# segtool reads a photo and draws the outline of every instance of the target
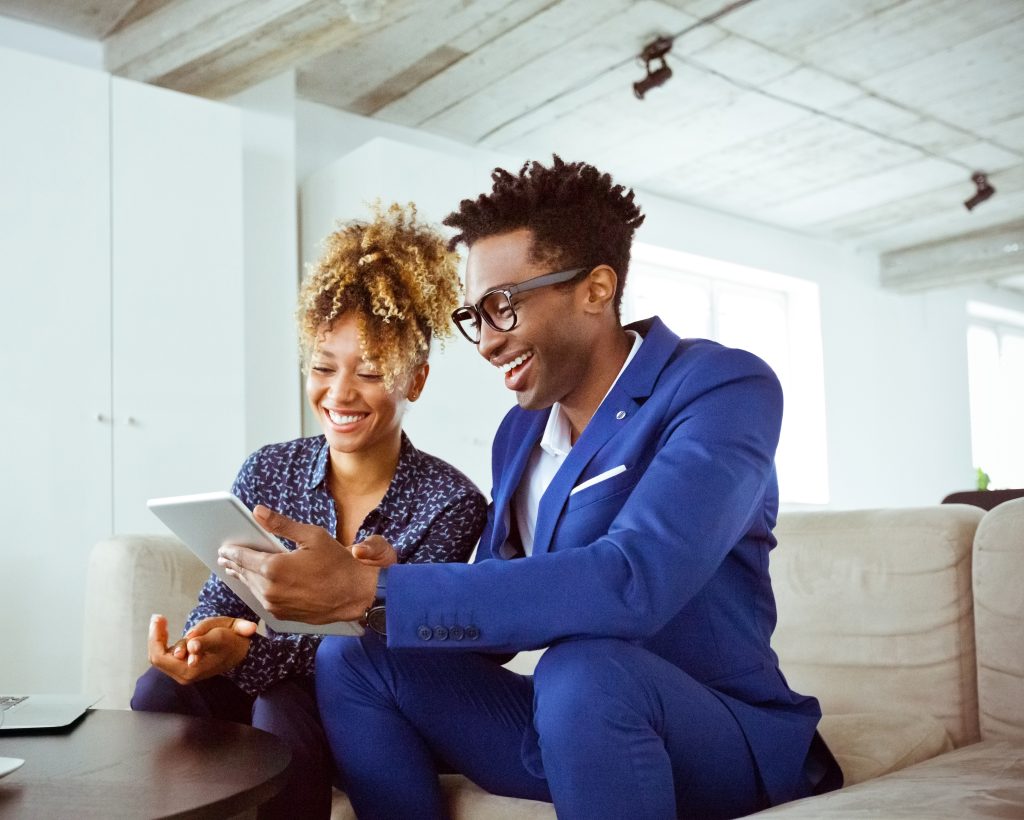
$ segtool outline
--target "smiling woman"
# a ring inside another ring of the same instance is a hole
[[[417,221],[415,208],[378,209],[371,221],[346,223],[326,238],[323,255],[302,287],[297,314],[309,402],[324,435],[262,447],[245,462],[231,491],[251,509],[262,504],[349,546],[356,560],[377,568],[400,562],[466,561],[484,524],[486,504],[478,489],[452,465],[416,449],[402,430],[403,415],[423,390],[429,371],[427,360],[432,336],[450,334],[449,315],[458,302],[457,260],[438,231]],[[260,817],[328,818],[330,811],[331,762],[313,696],[312,677],[319,635],[255,634],[255,614],[214,576],[209,577],[186,624],[184,637],[169,647],[166,618],[153,616],[149,648],[152,667],[139,681],[132,702],[133,709],[214,716],[249,723],[281,736],[293,752],[292,778],[281,793],[260,810]],[[381,627],[370,615],[363,624]],[[363,640],[380,640],[372,630]],[[339,561],[336,550],[325,560]]]

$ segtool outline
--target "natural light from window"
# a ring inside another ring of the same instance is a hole
[[[778,375],[784,390],[785,408],[777,461],[781,502],[795,504],[826,504],[829,498],[827,466],[824,386],[818,285],[805,280],[639,243],[634,248],[623,304],[624,323],[657,315],[679,336],[710,338],[728,346],[746,349],[764,359]]]
[[[971,301],[968,305],[969,318],[967,337],[972,453],[975,468],[980,468],[989,476],[991,489],[1024,487],[1024,428],[1021,424],[1021,409],[1024,405],[1024,313]]]

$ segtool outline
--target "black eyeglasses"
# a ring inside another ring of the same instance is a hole
[[[511,299],[513,295],[548,286],[565,283],[578,279],[590,272],[591,268],[581,267],[537,276],[520,283],[496,288],[486,292],[476,304],[463,306],[452,312],[452,320],[466,339],[473,344],[479,344],[481,337],[481,320],[496,331],[509,332],[516,327],[519,320]]]

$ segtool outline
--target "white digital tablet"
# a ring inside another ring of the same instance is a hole
[[[218,562],[218,550],[222,545],[233,544],[267,552],[281,552],[286,550],[283,544],[260,525],[241,501],[229,492],[209,493],[151,499],[147,503],[148,508],[166,525],[243,601],[270,627],[278,632],[291,633],[338,635],[362,635],[365,629],[357,622],[338,622],[327,624],[312,624],[278,619],[268,612],[244,583],[226,574]]]

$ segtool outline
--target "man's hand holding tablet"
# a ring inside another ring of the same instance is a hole
[[[294,542],[298,548],[293,552],[273,554],[235,544],[225,544],[219,548],[218,564],[229,577],[244,584],[264,609],[277,618],[316,624],[360,620],[375,598],[380,567],[395,563],[394,549],[383,539],[372,536],[352,549],[360,551],[357,557],[321,527],[298,522],[259,504],[253,511],[254,518],[266,531]]]

